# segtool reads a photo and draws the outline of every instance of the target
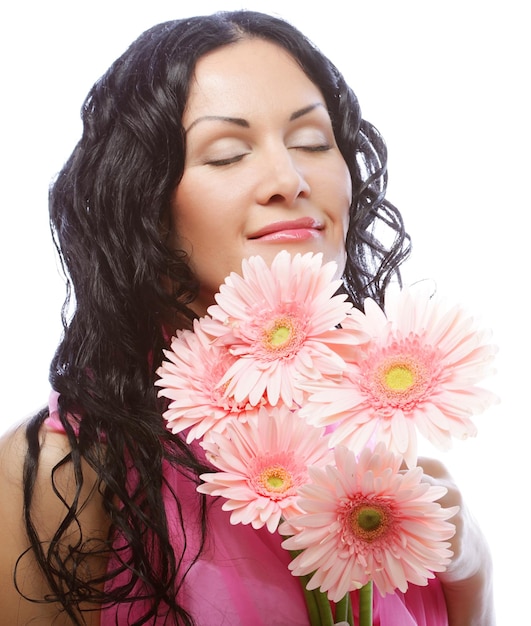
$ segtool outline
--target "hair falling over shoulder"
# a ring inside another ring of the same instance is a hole
[[[59,497],[65,498],[64,517],[50,542],[41,542],[36,525],[33,488],[39,463],[39,429],[47,413],[36,416],[27,431],[29,446],[25,474],[25,520],[34,555],[51,588],[46,601],[59,603],[75,624],[83,624],[82,603],[99,606],[148,598],[150,608],[135,624],[156,623],[193,624],[193,619],[178,603],[178,592],[188,568],[171,542],[162,494],[164,464],[168,463],[196,481],[205,468],[184,440],[166,430],[161,415],[165,408],[153,385],[162,353],[174,328],[190,326],[193,315],[188,307],[199,287],[183,253],[168,246],[170,197],[183,173],[185,149],[181,119],[196,60],[209,51],[245,37],[261,37],[283,46],[324,94],[338,144],[350,170],[354,192],[347,242],[348,257],[343,287],[356,306],[368,295],[381,302],[386,284],[398,273],[398,266],[410,251],[399,212],[385,199],[387,177],[385,144],[375,128],[362,119],[357,99],[335,67],[293,26],[276,18],[255,12],[239,11],[162,23],[143,33],[91,89],[82,108],[83,136],[50,190],[50,216],[54,238],[69,284],[63,315],[64,335],[51,364],[50,384],[60,394],[59,413],[72,450],[50,476]],[[86,467],[97,476],[96,486],[110,527],[97,543],[84,533],[80,518]],[[75,493],[64,496],[55,475],[67,469],[75,477]],[[97,554],[109,562],[104,575],[84,566],[87,556]],[[207,509],[203,498],[196,521],[207,539]],[[379,241],[380,227],[393,235],[390,248]],[[186,529],[191,520],[179,520],[186,546]],[[75,544],[70,546],[72,528],[77,528]],[[121,584],[111,584],[120,575]]]

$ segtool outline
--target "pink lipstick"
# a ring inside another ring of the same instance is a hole
[[[281,221],[270,224],[257,231],[248,237],[248,239],[274,242],[281,241],[301,241],[318,237],[324,227],[322,223],[312,218],[305,217],[294,220]]]

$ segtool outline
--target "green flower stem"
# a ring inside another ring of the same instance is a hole
[[[372,581],[370,581],[362,587],[359,592],[359,626],[373,626],[372,612],[373,596],[373,585]]]
[[[344,621],[349,623],[350,626],[353,626],[353,622],[352,605],[351,600],[350,593],[348,593],[336,604],[335,617],[335,622],[340,622]]]
[[[318,589],[314,590],[308,590],[307,585],[313,574],[307,575],[298,577],[303,591],[310,621],[310,626],[334,626],[334,621],[331,608],[330,603],[325,593],[320,592]],[[291,558],[294,559],[301,551],[290,551]]]
[[[320,626],[334,626],[335,619],[334,621],[330,603],[326,594],[316,589],[314,592],[319,609],[320,621]]]
[[[312,575],[307,575],[305,576],[300,576],[299,578],[304,594],[311,626],[334,626],[334,621],[330,604],[326,595],[318,590],[308,590],[306,586]]]

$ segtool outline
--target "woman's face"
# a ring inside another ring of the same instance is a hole
[[[192,307],[197,314],[203,315],[226,276],[232,271],[240,272],[242,259],[259,254],[269,263],[282,248],[292,253],[322,252],[325,261],[336,260],[341,275],[345,260],[345,239],[352,191],[349,171],[336,143],[323,96],[288,53],[272,43],[258,39],[248,39],[210,52],[198,61],[183,121],[186,132],[186,156],[183,177],[172,197],[172,229],[175,247],[185,250],[201,286],[199,295]]]

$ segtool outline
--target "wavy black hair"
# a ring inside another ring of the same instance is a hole
[[[196,61],[211,50],[251,37],[266,39],[284,48],[322,92],[331,118],[336,140],[351,174],[353,191],[343,289],[358,307],[368,295],[381,303],[386,284],[398,274],[398,266],[408,253],[410,244],[399,213],[385,198],[387,179],[385,144],[377,130],[362,118],[357,98],[334,65],[300,32],[282,19],[256,12],[236,11],[166,22],[145,31],[92,87],[82,107],[83,135],[50,190],[50,218],[54,239],[68,279],[67,297],[63,311],[64,334],[51,364],[50,382],[60,395],[59,412],[72,449],[60,467],[71,467],[80,492],[83,481],[82,463],[88,463],[96,473],[110,525],[109,536],[95,547],[88,536],[66,550],[68,529],[77,523],[81,503],[77,497],[67,503],[67,515],[50,543],[39,542],[33,499],[33,488],[39,461],[38,428],[48,413],[43,412],[28,425],[28,451],[25,470],[25,519],[34,554],[51,587],[46,601],[59,602],[75,625],[84,622],[78,603],[89,600],[96,604],[131,603],[140,596],[151,606],[135,624],[164,623],[193,624],[193,618],[179,605],[177,593],[187,572],[182,570],[182,554],[176,554],[170,540],[162,495],[163,463],[169,463],[194,480],[205,469],[181,437],[167,432],[162,419],[163,401],[158,398],[153,384],[170,328],[190,326],[193,314],[189,307],[198,292],[198,282],[183,251],[172,249],[168,235],[170,199],[184,171],[185,136],[181,121]],[[105,576],[92,576],[80,565],[91,550],[113,558]],[[204,497],[199,496],[198,519],[205,540],[208,516]],[[102,582],[128,571],[127,582],[104,592]],[[117,555],[113,539],[119,534],[129,548]],[[382,243],[379,233],[382,225],[391,236],[391,245]],[[127,481],[134,463],[135,485]],[[186,533],[185,520],[181,519],[182,533]]]

